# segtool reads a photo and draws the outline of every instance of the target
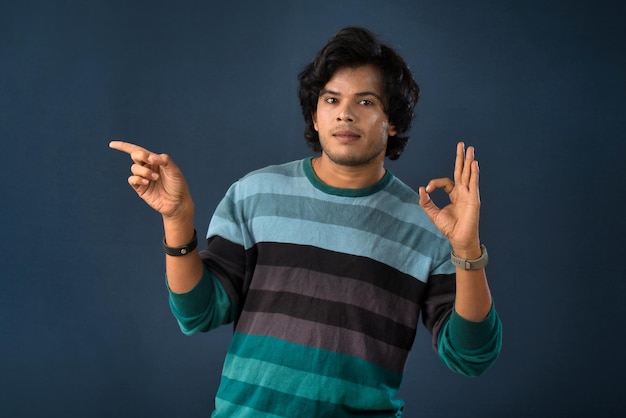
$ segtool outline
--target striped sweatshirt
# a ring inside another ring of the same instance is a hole
[[[309,158],[252,172],[232,185],[216,209],[207,234],[207,249],[200,252],[205,267],[203,277],[195,288],[184,294],[170,293],[170,306],[185,335],[208,330],[227,323],[234,323],[234,333],[227,353],[212,417],[401,417],[405,403],[396,397],[420,319],[433,336],[433,346],[448,367],[465,375],[479,375],[497,358],[501,344],[501,325],[494,307],[483,322],[467,322],[454,312],[455,270],[450,261],[450,245],[419,207],[417,194],[388,171],[378,183],[362,189],[337,189],[324,184],[315,175]]]

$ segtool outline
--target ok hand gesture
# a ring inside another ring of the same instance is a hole
[[[474,147],[469,147],[466,152],[464,143],[457,143],[456,159],[454,171],[454,181],[448,178],[440,178],[431,180],[426,187],[419,187],[420,199],[419,203],[427,215],[435,225],[449,240],[455,253],[460,257],[472,259],[478,258],[481,254],[478,228],[480,208],[479,186],[479,167],[474,154]],[[442,208],[437,207],[428,194],[440,187],[449,195],[450,204]]]
[[[134,163],[131,167],[132,175],[128,178],[128,182],[142,199],[165,218],[172,218],[184,217],[189,215],[193,216],[193,205],[186,181],[181,171],[169,156],[165,154],[156,154],[141,147],[130,143],[119,141],[113,141],[108,145],[112,148],[129,154]]]

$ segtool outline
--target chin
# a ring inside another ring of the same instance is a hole
[[[350,167],[356,167],[363,166],[371,164],[380,159],[380,154],[369,155],[365,155],[343,154],[339,155],[335,153],[331,154],[325,153],[329,160],[338,165]]]

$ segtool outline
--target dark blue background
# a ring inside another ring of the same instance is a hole
[[[626,234],[623,205],[625,186],[626,7],[622,1],[462,1],[177,1],[101,1],[3,1],[0,9],[0,168],[2,176],[0,290],[0,415],[10,417],[206,417],[210,412],[231,327],[194,337],[183,337],[169,311],[164,279],[160,220],[126,184],[130,159],[106,147],[110,139],[125,139],[173,156],[186,173],[195,199],[198,231],[205,231],[212,211],[230,183],[253,169],[310,155],[302,136],[303,125],[296,96],[296,75],[333,33],[345,25],[366,25],[404,54],[423,90],[409,146],[400,160],[387,167],[414,188],[431,178],[451,175],[455,144],[459,139],[475,145],[481,165],[482,220],[481,237],[490,250],[489,279],[505,329],[502,356],[484,376],[473,380],[452,374],[438,361],[424,330],[419,331],[402,390],[408,417],[618,417],[624,411],[624,314]]]

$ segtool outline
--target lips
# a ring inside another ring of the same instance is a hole
[[[355,141],[359,139],[361,135],[353,131],[347,130],[340,130],[333,133],[333,137],[334,137],[338,140],[347,142],[351,141]]]

